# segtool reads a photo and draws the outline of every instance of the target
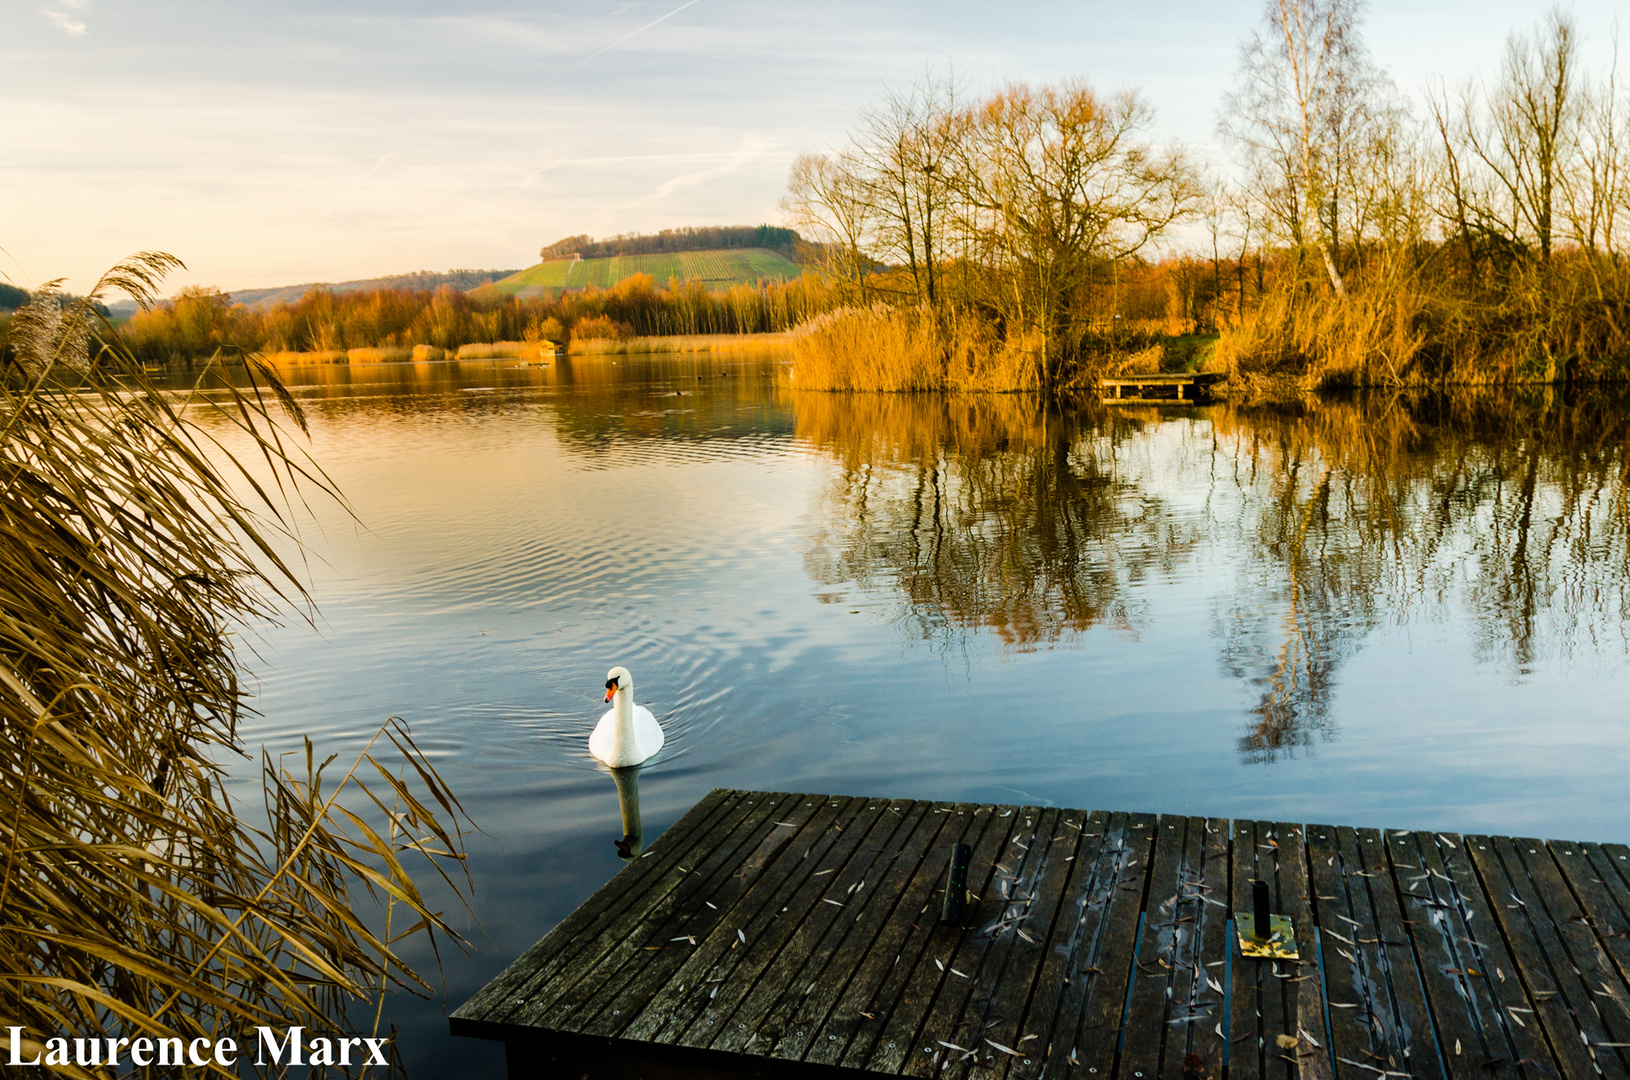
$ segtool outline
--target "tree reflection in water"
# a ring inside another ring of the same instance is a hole
[[[1479,660],[1520,681],[1542,662],[1567,661],[1577,653],[1628,655],[1630,488],[1626,482],[1630,411],[1604,397],[1566,403],[1542,392],[1522,398],[1485,392],[1446,397],[1307,402],[1287,409],[1215,407],[1178,413],[1047,407],[1020,396],[794,395],[797,437],[831,454],[841,466],[817,507],[805,565],[816,583],[898,598],[897,619],[914,636],[952,646],[969,633],[990,632],[1015,651],[1053,645],[1101,624],[1134,634],[1152,616],[1145,585],[1175,577],[1209,595],[1223,669],[1260,693],[1238,747],[1246,762],[1271,762],[1335,735],[1332,709],[1342,667],[1377,625],[1451,619],[1467,627]]]
[[[805,566],[819,584],[873,591],[893,585],[903,598],[897,617],[923,639],[952,642],[960,631],[987,628],[1011,648],[1030,651],[1104,623],[1131,632],[1137,624],[1134,584],[1182,559],[1199,540],[1199,521],[1182,522],[1117,468],[1116,448],[1141,426],[1136,421],[1098,422],[1084,414],[1044,408],[1034,398],[1012,395],[842,395],[803,393],[795,395],[796,436],[832,453],[843,466],[823,496]]]

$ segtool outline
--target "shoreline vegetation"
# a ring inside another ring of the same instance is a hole
[[[741,354],[788,349],[793,336],[786,331],[745,334],[708,334],[569,340],[563,350],[551,342],[505,341],[466,344],[450,350],[426,345],[320,351],[283,351],[259,354],[268,363],[278,366],[337,364],[419,363],[498,359],[515,359],[531,364],[547,363],[558,356],[580,356],[698,353],[713,354]]]
[[[1557,8],[1529,31],[1513,33],[1488,80],[1429,90],[1422,117],[1368,56],[1359,0],[1274,0],[1243,44],[1234,90],[1220,103],[1220,132],[1233,148],[1239,180],[1225,183],[1174,151],[1146,140],[1151,111],[1135,92],[1102,95],[1080,80],[1035,87],[1016,82],[972,101],[951,81],[931,78],[866,110],[843,149],[796,159],[783,205],[790,223],[823,245],[823,266],[842,298],[841,311],[822,315],[798,348],[797,383],[823,389],[1068,389],[1147,364],[1156,341],[1126,329],[1163,314],[1169,328],[1218,336],[1204,369],[1229,374],[1233,395],[1299,389],[1625,380],[1630,370],[1630,101],[1611,73],[1582,70],[1579,29]],[[1182,223],[1200,234],[1188,253],[1150,262],[1148,253]],[[1129,310],[1128,285],[1145,290],[1142,311]],[[1165,312],[1151,312],[1148,292],[1165,293]]]
[[[269,365],[251,355],[246,389],[223,379],[226,398],[163,394],[106,328],[99,304],[115,290],[150,304],[159,279],[180,263],[161,253],[142,253],[109,271],[86,299],[69,299],[49,284],[11,319],[0,375],[0,400],[8,419],[0,438],[6,502],[0,572],[0,753],[8,810],[0,819],[0,952],[14,1060],[40,1060],[61,1076],[108,1075],[90,1036],[136,1041],[215,1042],[222,1032],[298,1026],[324,1041],[366,1030],[380,1037],[387,993],[434,994],[434,986],[405,963],[406,942],[463,944],[442,906],[468,898],[473,881],[462,869],[470,820],[400,718],[385,719],[347,765],[305,741],[303,754],[262,750],[248,798],[233,797],[222,761],[253,754],[240,732],[251,703],[239,634],[262,619],[312,614],[303,581],[278,548],[295,536],[295,508],[308,496],[343,498],[296,445],[306,418]],[[229,1078],[236,1071],[194,1058],[202,1074]]]
[[[289,361],[371,363],[413,360],[542,355],[552,350],[580,354],[656,351],[719,351],[771,340],[836,305],[833,290],[822,274],[808,272],[797,278],[710,290],[703,282],[671,280],[661,287],[647,274],[634,274],[609,288],[587,287],[557,296],[519,297],[486,291],[465,293],[450,287],[426,290],[385,289],[338,294],[315,287],[295,301],[255,311],[214,289],[188,288],[108,329],[124,349],[147,367],[188,366],[218,353],[231,358],[255,354]]]

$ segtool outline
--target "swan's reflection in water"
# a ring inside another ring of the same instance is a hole
[[[643,836],[640,810],[638,778],[640,770],[639,765],[609,769],[616,784],[624,837],[614,842],[620,858],[627,860],[638,857],[643,849]]]

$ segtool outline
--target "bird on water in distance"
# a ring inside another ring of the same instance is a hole
[[[633,704],[633,679],[627,669],[619,666],[611,669],[607,674],[605,700],[612,703],[612,708],[603,715],[590,737],[589,746],[592,755],[610,767],[617,768],[638,765],[656,754],[664,745],[664,734],[657,720],[647,708]]]

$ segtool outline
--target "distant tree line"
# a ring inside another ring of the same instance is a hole
[[[573,339],[785,331],[834,306],[838,297],[819,275],[712,290],[697,282],[672,281],[660,288],[649,275],[637,274],[608,289],[589,287],[560,296],[523,299],[492,293],[465,293],[447,285],[434,290],[381,289],[344,293],[314,286],[293,303],[280,302],[265,310],[251,309],[218,290],[192,287],[133,316],[117,328],[122,344],[148,364],[186,363],[220,351],[250,353],[303,352],[428,345],[451,350],[465,344],[525,340],[563,343]]]
[[[796,255],[799,236],[795,230],[767,225],[753,226],[689,227],[663,230],[655,234],[622,234],[597,241],[587,235],[571,236],[540,249],[540,259],[546,261],[578,255],[585,259],[629,255],[660,254],[738,248],[764,248],[780,252],[790,258]]]
[[[310,288],[318,286],[340,293],[384,289],[413,290],[431,290],[444,285],[467,291],[517,273],[517,269],[451,269],[445,272],[420,271],[369,279],[360,279],[337,283],[309,283],[305,285],[235,291],[232,297],[238,302],[255,305],[267,300],[293,300]]]

